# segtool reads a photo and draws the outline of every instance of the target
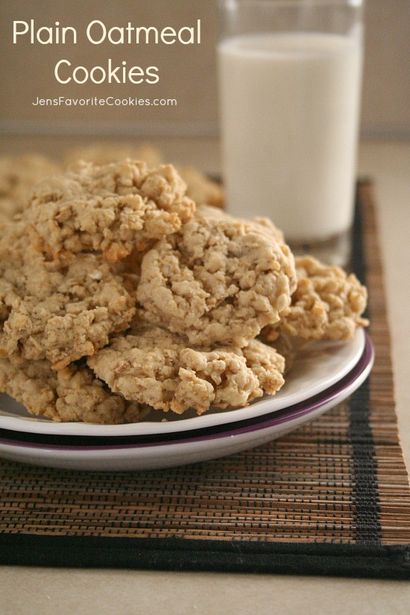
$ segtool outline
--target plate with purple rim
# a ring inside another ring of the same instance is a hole
[[[374,360],[374,348],[368,337],[360,359],[350,372],[339,381],[324,391],[305,401],[272,413],[230,424],[185,432],[155,436],[126,437],[122,439],[114,438],[67,437],[62,439],[57,437],[0,430],[0,456],[15,461],[19,461],[43,466],[68,469],[110,471],[139,470],[171,467],[218,458],[258,446],[284,435],[319,416],[342,402],[358,389],[370,373]]]
[[[0,395],[0,429],[24,433],[60,436],[107,437],[120,437],[153,435],[158,436],[226,425],[276,412],[305,401],[329,388],[346,376],[358,362],[363,353],[369,335],[359,328],[352,340],[345,342],[317,342],[308,344],[293,365],[283,388],[275,396],[267,396],[253,402],[248,407],[226,410],[212,410],[201,416],[196,416],[194,412],[188,411],[181,416],[171,413],[153,412],[141,422],[117,425],[102,425],[83,423],[55,422],[30,415],[24,408],[6,395]]]

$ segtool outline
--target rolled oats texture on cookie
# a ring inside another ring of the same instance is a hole
[[[136,160],[143,160],[151,168],[155,167],[164,162],[164,157],[161,151],[155,145],[148,143],[142,143],[138,145],[131,143],[105,143],[95,143],[88,146],[71,149],[66,153],[65,160],[66,164],[77,163],[80,159],[100,165],[119,161],[128,158]],[[191,165],[175,165],[178,172],[187,185],[187,194],[196,204],[206,204],[223,208],[224,204],[224,190],[220,184],[212,180],[197,168]]]
[[[89,358],[88,363],[100,379],[106,382],[114,392],[123,395],[126,399],[149,405],[158,410],[174,412],[180,414],[191,408],[201,415],[211,407],[222,409],[243,406],[266,393],[273,394],[283,386],[284,359],[274,350],[257,341],[252,341],[246,349],[222,347],[207,351],[191,348],[184,338],[155,326],[139,325],[129,334],[113,338],[108,346]]]
[[[263,333],[264,339],[272,341],[278,336],[282,334],[307,340],[347,340],[352,338],[357,328],[368,325],[368,321],[362,317],[367,301],[367,291],[354,274],[348,274],[340,267],[328,266],[311,256],[296,257],[297,277],[297,287],[293,295],[290,307],[283,315],[277,326],[267,328]]]
[[[257,221],[236,219],[215,208],[202,206],[198,210],[192,220],[183,226],[179,232],[160,241],[144,255],[141,265],[141,276],[137,294],[138,300],[142,306],[142,318],[151,323],[163,326],[176,333],[185,335],[191,344],[209,347],[215,344],[227,344],[243,346],[256,337],[264,326],[278,322],[281,313],[288,308],[296,283],[294,260],[289,248],[281,241],[274,227]]]
[[[9,241],[15,240],[14,244],[8,244],[7,240],[0,241],[0,356],[19,356],[28,360],[47,359],[58,369],[81,357],[90,355],[108,343],[109,335],[127,328],[135,314],[135,301],[128,277],[126,282],[121,274],[113,272],[108,264],[103,262],[100,256],[92,254],[81,254],[70,264],[63,266],[58,263],[47,261],[24,245],[24,236],[18,237],[19,231],[10,232]]]
[[[145,416],[147,409],[132,402],[128,402],[122,397],[111,392],[105,384],[97,378],[87,366],[71,365],[62,370],[55,372],[47,360],[31,361],[20,360],[16,361],[2,358],[0,362],[0,392],[5,392],[27,408],[31,414],[57,421],[79,421],[91,423],[114,424],[139,421]]]
[[[145,162],[127,160],[102,166],[81,162],[64,174],[38,184],[33,194],[27,215],[32,231],[32,240],[38,249],[50,258],[66,260],[71,256],[83,252],[101,252],[106,261],[115,262],[127,257],[132,251],[144,251],[155,241],[179,230],[183,224],[190,220],[195,210],[195,204],[186,195],[186,186],[172,165],[162,165],[155,169],[149,169]]]

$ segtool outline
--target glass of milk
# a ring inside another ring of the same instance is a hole
[[[224,178],[226,183],[228,207],[232,213],[242,216],[259,215],[268,216],[283,230],[288,241],[296,245],[321,243],[325,245],[346,236],[352,224],[362,61],[362,0],[220,0],[224,32],[218,47],[219,78]]]

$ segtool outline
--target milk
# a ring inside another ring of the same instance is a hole
[[[249,34],[229,39],[219,44],[219,55],[224,174],[230,211],[238,216],[267,215],[283,230],[289,240],[299,241],[327,239],[348,229],[351,224],[361,75],[361,44],[339,35],[315,33]]]

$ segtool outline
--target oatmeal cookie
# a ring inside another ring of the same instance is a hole
[[[12,219],[15,215],[21,213],[26,207],[32,190],[36,183],[48,176],[56,173],[60,170],[57,164],[40,155],[34,154],[26,154],[26,155],[11,157],[0,157],[0,222],[5,222]]]
[[[82,160],[101,165],[120,161],[127,158],[145,161],[149,167],[153,168],[163,163],[163,156],[160,150],[148,143],[144,143],[139,146],[131,143],[102,143],[89,145],[88,147],[76,148],[68,151],[65,157],[65,161],[67,165],[75,164]],[[206,204],[222,208],[224,204],[224,192],[221,185],[211,180],[199,170],[192,166],[176,166],[178,172],[187,185],[187,194],[196,204]]]
[[[209,351],[198,350],[190,347],[184,338],[158,327],[140,325],[128,335],[115,337],[108,346],[88,359],[88,363],[98,377],[105,381],[114,392],[121,394],[126,398],[166,412],[170,410],[180,414],[192,407],[200,415],[212,406],[221,409],[244,406],[265,393],[273,394],[283,386],[284,359],[273,349],[254,339],[245,349],[222,347]]]
[[[32,227],[33,241],[36,247],[49,257],[65,260],[74,254],[82,252],[101,252],[106,261],[115,262],[127,257],[131,252],[145,250],[155,241],[180,229],[181,225],[190,220],[194,212],[195,206],[192,200],[185,196],[186,186],[172,165],[163,165],[154,170],[149,170],[145,162],[126,160],[121,162],[100,166],[83,162],[63,175],[54,177],[37,185],[32,197],[30,207],[27,211],[27,218]]]
[[[290,309],[284,313],[279,324],[264,331],[264,339],[272,341],[279,335],[283,334],[308,340],[310,339],[345,340],[352,338],[357,327],[366,326],[369,322],[361,316],[366,308],[367,296],[367,290],[358,280],[354,274],[348,274],[340,268],[335,266],[327,266],[311,256],[296,257],[297,276],[298,280],[296,290],[292,297]]]
[[[59,371],[55,372],[47,360],[31,361],[19,360],[15,361],[2,358],[0,362],[0,391],[8,394],[24,405],[31,414],[51,419],[55,421],[81,421],[91,423],[115,424],[138,421],[146,414],[147,410],[135,403],[128,402],[120,396],[113,394],[103,382],[99,380],[87,366],[71,365]]]
[[[277,330],[269,326],[263,329],[259,338],[262,343],[271,347],[285,359],[285,376],[289,373],[293,366],[297,356],[300,351],[306,343],[306,342],[282,333],[278,336]],[[268,335],[271,331],[275,334],[272,336]]]
[[[197,205],[211,205],[219,208],[223,208],[225,203],[224,191],[221,185],[210,179],[195,167],[189,166],[178,167],[179,173],[187,185],[187,195],[194,200]]]
[[[254,221],[237,220],[215,208],[202,206],[191,221],[183,226],[180,232],[160,241],[143,256],[141,267],[141,277],[136,296],[143,307],[142,317],[152,324],[161,325],[178,334],[185,334],[191,344],[207,347],[217,344],[228,344],[241,347],[257,336],[264,326],[277,322],[281,313],[290,305],[290,296],[296,286],[296,280],[293,257],[288,247],[279,241],[269,227]]]
[[[41,256],[28,248],[23,252],[10,247],[10,255],[4,255],[5,245],[0,243],[0,356],[20,356],[26,359],[37,360],[47,358],[57,370],[75,360],[92,354],[107,343],[110,334],[126,329],[135,314],[135,303],[129,279],[125,282],[121,275],[113,272],[100,256],[91,254],[78,255],[75,261],[65,266],[43,260]]]

